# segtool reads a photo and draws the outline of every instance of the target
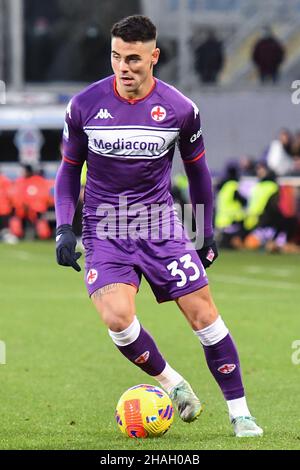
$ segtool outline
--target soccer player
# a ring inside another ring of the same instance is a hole
[[[86,286],[93,303],[107,327],[112,340],[121,353],[129,360],[155,379],[169,394],[183,420],[189,422],[195,420],[202,411],[201,403],[186,380],[168,364],[158,349],[154,340],[138,321],[135,308],[135,297],[143,274],[150,285],[158,302],[174,300],[203,346],[208,366],[224,395],[235,434],[239,437],[260,436],[263,432],[251,415],[246,402],[237,351],[229,332],[218,312],[211,296],[205,270],[218,256],[212,228],[212,189],[210,173],[207,166],[198,107],[173,87],[153,77],[153,67],[158,61],[160,52],[156,45],[156,28],[146,16],[135,15],[123,19],[113,26],[111,59],[114,75],[92,84],[74,97],[68,105],[64,131],[64,156],[56,178],[56,207],[57,225],[56,250],[58,264],[80,270],[77,261],[81,253],[75,253],[76,239],[72,230],[72,221],[80,190],[80,175],[83,162],[87,161],[87,177],[83,215],[83,242],[85,249]],[[192,247],[173,208],[173,199],[169,192],[171,165],[175,147],[177,143],[185,166],[194,212],[198,203],[204,205],[204,243],[201,249]],[[166,217],[152,219],[161,205],[169,209],[172,235],[181,233],[181,237],[165,235]]]

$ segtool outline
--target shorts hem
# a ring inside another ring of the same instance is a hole
[[[113,284],[118,283],[130,285],[136,289],[136,293],[138,293],[140,287],[133,283],[124,281],[122,280],[118,280],[120,281],[114,281],[108,282],[104,284],[99,286],[95,286],[95,289],[94,289],[90,292],[87,288],[89,297],[90,299],[91,297],[97,290],[102,288],[110,284]]]
[[[191,286],[191,287],[184,290],[176,291],[171,294],[167,297],[163,298],[160,298],[160,299],[156,297],[156,299],[158,303],[162,303],[175,300],[176,299],[184,295],[186,295],[196,291],[208,285],[208,280],[196,286]]]

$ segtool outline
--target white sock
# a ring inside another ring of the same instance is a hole
[[[251,414],[248,408],[246,400],[246,396],[240,398],[227,401],[228,411],[229,409],[229,415],[230,421],[240,416],[251,416]]]
[[[197,331],[193,331],[199,338],[201,342],[204,346],[211,346],[216,344],[226,337],[229,332],[220,315],[213,323],[204,329]],[[239,416],[252,416],[247,406],[246,397],[236,399],[227,401],[228,411],[229,409],[229,417],[231,421]]]
[[[134,342],[138,337],[140,333],[141,327],[139,322],[136,316],[135,315],[133,322],[124,330],[120,332],[116,332],[112,331],[109,328],[108,332],[112,339],[114,343],[118,346],[126,346]]]
[[[159,375],[155,376],[154,377],[167,392],[168,393],[170,393],[172,389],[173,388],[177,385],[183,380],[184,380],[183,377],[172,368],[170,366],[167,362],[166,365],[163,371]]]
[[[212,324],[205,328],[194,332],[204,346],[210,346],[216,344],[226,337],[229,332],[221,317],[222,316],[218,316],[216,320]]]

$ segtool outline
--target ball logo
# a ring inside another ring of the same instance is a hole
[[[145,438],[148,434],[143,425],[143,419],[141,411],[141,403],[139,399],[132,399],[130,400],[126,400],[124,404],[124,413],[126,425],[126,431],[129,436],[133,438]]]
[[[90,286],[92,284],[97,280],[98,274],[97,270],[93,269],[90,269],[87,274],[87,281]]]
[[[137,364],[141,364],[146,363],[149,358],[150,352],[148,351],[146,351],[138,357],[134,362]]]
[[[231,373],[236,369],[236,365],[234,364],[224,364],[217,369],[217,370],[221,373],[226,375]]]
[[[161,106],[158,105],[158,106],[153,107],[151,111],[151,115],[152,119],[158,122],[158,121],[162,121],[165,119],[166,115],[167,114],[165,109]]]
[[[173,422],[174,414],[172,403],[168,394],[158,387],[147,384],[140,384],[132,387],[123,393],[118,402],[116,407],[115,418],[120,431],[131,438],[138,438],[157,437],[161,436],[167,432]],[[143,356],[150,351],[145,351]]]

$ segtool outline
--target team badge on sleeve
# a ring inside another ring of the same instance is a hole
[[[157,106],[153,107],[151,111],[151,116],[153,120],[158,121],[163,121],[165,118],[167,114],[165,108],[159,105],[158,104]]]

